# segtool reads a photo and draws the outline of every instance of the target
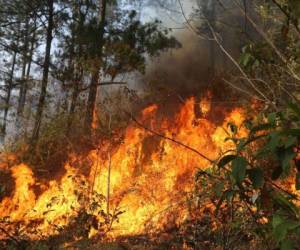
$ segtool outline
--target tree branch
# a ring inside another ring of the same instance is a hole
[[[161,138],[168,140],[185,148],[195,153],[210,163],[214,163],[215,161],[209,158],[197,150],[181,142],[167,136],[161,134],[155,131],[150,128],[146,127],[142,124],[131,114],[126,111],[124,111],[138,126],[151,133]]]
[[[294,18],[291,17],[290,13],[287,12],[280,3],[279,4],[276,0],[272,0],[272,1],[280,10],[288,19],[292,20],[292,23],[299,35],[300,35],[300,30],[297,24],[297,23]]]
[[[98,83],[97,86],[101,86],[114,85],[125,85],[128,83],[126,82],[100,82],[102,83]],[[90,88],[90,84],[89,86],[82,88],[79,90],[81,92],[86,90]]]

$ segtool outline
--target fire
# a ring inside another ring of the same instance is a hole
[[[133,123],[125,130],[123,142],[118,145],[113,145],[110,141],[102,142],[100,149],[93,150],[86,156],[72,156],[65,166],[66,174],[59,180],[53,180],[48,183],[36,179],[30,167],[23,164],[15,166],[10,169],[15,182],[15,188],[11,197],[5,197],[0,204],[0,213],[4,224],[9,228],[15,223],[20,223],[23,227],[23,234],[32,239],[38,239],[50,235],[59,234],[60,230],[68,226],[83,211],[92,216],[96,222],[89,227],[89,236],[104,234],[114,237],[122,235],[134,235],[144,233],[150,233],[163,228],[170,220],[176,225],[180,224],[189,216],[185,203],[189,193],[193,192],[193,177],[197,168],[205,168],[209,166],[210,162],[184,147],[170,140],[163,139]],[[160,106],[153,105],[143,110],[141,116],[138,120],[147,127],[161,134],[165,137],[171,138],[202,153],[210,159],[216,159],[221,152],[232,147],[231,142],[223,142],[228,135],[226,131],[228,121],[240,125],[244,119],[243,109],[237,108],[227,113],[223,125],[217,126],[205,116],[212,109],[209,97],[200,102],[200,107],[204,114],[202,118],[197,118],[194,113],[195,99],[189,98],[174,118],[165,118],[159,122],[155,119]],[[84,174],[80,166],[85,164],[90,162],[88,174]],[[33,222],[36,232],[29,229]]]
[[[23,164],[20,165],[15,166],[11,169],[13,178],[15,179],[15,184],[17,188],[12,198],[5,198],[2,202],[0,210],[0,214],[6,216],[10,216],[13,221],[23,216],[26,211],[34,206],[35,200],[35,195],[31,188],[35,181],[33,177],[33,174],[30,168]]]
[[[210,92],[204,97],[203,97],[200,103],[200,110],[201,110],[203,115],[205,116],[211,109],[211,103],[212,95]]]

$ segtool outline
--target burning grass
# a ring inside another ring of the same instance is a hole
[[[204,169],[210,166],[211,162],[199,156],[198,151],[209,159],[216,159],[223,152],[233,147],[232,142],[224,140],[228,135],[227,124],[231,122],[241,126],[246,113],[240,108],[224,111],[224,120],[222,124],[216,125],[209,115],[213,112],[207,98],[202,100],[199,104],[195,102],[195,98],[189,98],[182,106],[175,116],[158,119],[159,106],[153,105],[146,108],[141,112],[141,116],[136,120],[148,129],[145,129],[133,122],[126,129],[122,136],[112,141],[122,141],[116,144],[108,140],[100,141],[98,147],[87,154],[71,154],[64,166],[64,173],[60,178],[52,179],[38,178],[30,166],[22,163],[14,165],[8,164],[6,159],[1,166],[1,172],[10,173],[14,184],[10,194],[3,198],[0,205],[1,225],[1,237],[3,241],[10,240],[23,241],[42,241],[66,236],[68,242],[79,241],[85,239],[110,240],[126,238],[139,239],[138,235],[158,236],[174,237],[173,242],[177,242],[181,246],[191,244],[183,240],[182,234],[191,234],[193,213],[195,222],[201,210],[205,219],[205,212],[199,208],[210,206],[204,204],[196,206],[194,175],[198,168]],[[203,114],[199,117],[195,115],[195,108],[198,104]],[[150,132],[155,130],[161,137]],[[195,148],[194,152],[187,148]]]

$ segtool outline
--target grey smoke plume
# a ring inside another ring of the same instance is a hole
[[[216,42],[210,38],[212,38],[211,32],[205,22],[203,15],[198,13],[194,21],[189,24],[193,26],[192,30],[188,26],[185,30],[175,31],[175,35],[182,44],[182,48],[165,53],[158,58],[154,59],[148,69],[144,81],[149,92],[154,92],[154,96],[179,94],[184,97],[192,95],[196,96],[208,90],[216,90],[214,95],[219,95],[220,88],[224,96],[224,91],[228,91],[228,95],[231,90],[222,85],[222,78],[232,73],[236,70],[232,62],[224,53]],[[230,11],[224,11],[223,6],[215,6],[213,14],[209,13],[206,15],[212,15],[210,22],[214,27],[220,42],[230,55],[238,61],[240,52],[249,36],[255,37],[255,33],[240,11],[229,7]]]

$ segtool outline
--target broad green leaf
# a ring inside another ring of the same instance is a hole
[[[254,188],[257,189],[262,187],[264,183],[264,179],[262,170],[258,168],[253,168],[255,169],[251,169],[247,172],[249,173],[249,177],[252,183]]]
[[[296,157],[296,153],[294,151],[293,147],[288,148],[280,147],[281,148],[277,148],[276,155],[279,160],[281,164],[281,166],[284,172],[288,173],[288,172],[290,168],[290,164],[291,160],[292,160]]]
[[[246,168],[248,164],[247,160],[243,157],[236,157],[232,162],[232,175],[233,177],[237,183],[241,183],[244,179],[246,174]]]
[[[220,160],[217,165],[218,165],[219,168],[222,168],[233,160],[238,156],[235,155],[227,155],[222,158]]]
[[[271,151],[273,151],[279,146],[280,142],[280,133],[277,131],[273,131],[275,132],[270,133],[270,139],[266,146],[264,147],[266,147]]]
[[[277,241],[280,242],[285,239],[286,236],[288,231],[288,224],[284,222],[275,227],[274,232],[273,230],[274,234],[274,235]]]
[[[260,158],[264,157],[268,155],[272,152],[274,152],[279,145],[280,143],[280,134],[278,131],[274,131],[269,134],[268,142],[256,152],[255,156],[256,158]]]
[[[259,149],[254,155],[256,159],[262,158],[267,156],[271,153],[270,152],[266,147]]]

